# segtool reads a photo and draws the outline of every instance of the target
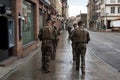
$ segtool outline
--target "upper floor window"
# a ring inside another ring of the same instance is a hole
[[[118,0],[118,3],[120,3],[120,0]]]
[[[111,7],[111,13],[115,13],[115,7]]]
[[[101,0],[101,4],[105,3],[104,2],[104,0]]]
[[[110,0],[111,3],[115,3],[115,0]]]
[[[118,7],[118,13],[120,13],[120,7]]]

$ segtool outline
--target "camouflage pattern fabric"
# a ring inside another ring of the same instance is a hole
[[[53,32],[53,52],[51,56],[51,59],[54,60],[55,60],[56,53],[55,55],[56,52],[56,50],[58,39],[58,35],[59,37],[58,31],[56,27],[54,27]]]
[[[49,27],[47,26],[43,27],[45,28],[40,29],[39,34],[39,36],[38,36],[41,41],[42,41],[41,52],[42,50],[42,69],[46,72],[48,72],[50,59],[51,55],[53,51],[53,46],[52,42],[53,38],[53,33],[52,35],[53,32],[50,26]],[[42,39],[40,39],[40,38],[41,38]]]
[[[49,66],[50,58],[52,51],[52,41],[50,40],[46,40],[42,42],[41,51],[42,49],[42,66],[43,70],[48,70]]]
[[[76,58],[76,69],[79,69],[80,62],[81,60],[81,70],[84,71],[85,71],[85,58],[86,48],[86,44],[82,43],[78,43],[78,45],[77,43],[75,48]]]
[[[75,45],[75,49],[76,61],[76,68],[77,72],[79,70],[80,60],[81,62],[81,70],[84,75],[85,71],[85,57],[86,49],[86,45],[89,41],[90,40],[89,33],[83,29],[78,29],[75,31],[74,32],[71,37]]]

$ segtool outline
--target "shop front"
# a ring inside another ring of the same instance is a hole
[[[0,0],[0,62],[5,60],[13,56],[17,58],[20,58],[25,56],[31,52],[35,49],[37,48],[38,39],[37,38],[38,31],[39,27],[38,16],[39,11],[38,4],[39,6],[38,0]]]
[[[11,0],[0,0],[0,62],[10,57],[11,56],[13,56],[13,49],[15,45],[15,34],[14,36],[15,32],[14,28],[15,28],[14,24],[14,20],[12,16],[12,5],[11,7],[12,3]]]

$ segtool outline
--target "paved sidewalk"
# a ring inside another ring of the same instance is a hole
[[[30,53],[31,54],[23,58],[19,59],[14,63],[9,66],[5,67],[0,67],[0,80],[3,80],[10,75],[20,68],[22,67],[20,66],[26,63],[35,55],[37,55],[35,54],[39,52],[39,48],[34,51]],[[8,80],[9,80],[9,79],[8,78]]]
[[[100,59],[101,58],[96,57],[90,48],[89,46],[88,48],[86,58],[86,72],[85,76],[81,75],[81,71],[77,72],[76,73],[75,66],[75,62],[72,61],[72,54],[71,45],[71,41],[69,41],[67,36],[68,36],[66,31],[63,31],[61,35],[61,37],[59,41],[56,53],[56,59],[55,61],[51,61],[51,65],[50,68],[52,71],[52,72],[47,74],[43,73],[40,67],[41,67],[41,55],[40,48],[39,48],[31,53],[31,54],[26,57],[19,60],[17,62],[10,66],[6,67],[0,67],[0,80],[120,80],[120,73],[115,69],[110,66]]]

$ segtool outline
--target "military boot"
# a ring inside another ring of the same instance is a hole
[[[76,71],[79,71],[79,66],[76,66]]]
[[[82,66],[81,69],[82,75],[86,74],[85,73],[85,66]]]

